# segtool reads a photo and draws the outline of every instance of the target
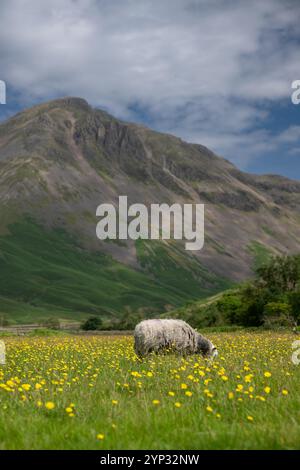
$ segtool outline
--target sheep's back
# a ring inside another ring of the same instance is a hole
[[[157,352],[160,350],[169,348],[186,353],[195,353],[197,349],[197,333],[185,322],[181,320],[167,319],[152,319],[150,320],[144,320],[136,326],[134,334],[135,342],[135,349],[138,354],[142,355],[153,351]]]

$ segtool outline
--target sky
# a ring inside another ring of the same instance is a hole
[[[300,79],[300,0],[89,0],[0,0],[0,80],[5,81],[7,89],[6,104],[0,104],[0,120],[4,120],[18,111],[37,103],[64,96],[78,96],[84,98],[92,105],[106,110],[120,119],[143,123],[157,130],[174,134],[188,141],[205,145],[219,155],[230,160],[243,170],[256,173],[274,173],[300,179],[300,106],[292,103],[292,82]]]

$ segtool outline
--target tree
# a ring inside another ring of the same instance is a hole
[[[254,282],[246,285],[242,287],[240,292],[241,300],[241,307],[237,313],[237,324],[244,326],[261,326],[263,323],[263,317],[264,307],[267,302],[270,301],[270,294],[268,290],[259,282]]]
[[[300,278],[300,255],[296,256],[279,256],[273,257],[269,263],[257,269],[257,273],[260,279],[268,289],[272,292],[276,292],[280,293],[285,292],[291,292],[295,290]]]
[[[270,326],[280,325],[283,326],[292,326],[293,322],[291,311],[291,306],[288,302],[283,302],[277,301],[279,302],[270,302],[265,305],[264,312],[264,321],[265,325]]]
[[[221,313],[223,320],[227,320],[230,324],[237,324],[239,320],[239,313],[241,309],[242,305],[241,297],[237,291],[237,293],[233,292],[234,293],[228,293],[223,295],[220,300],[217,301],[217,310]]]
[[[91,316],[93,317],[89,317],[81,326],[81,329],[87,331],[93,331],[101,329],[102,324],[102,320],[97,316]]]
[[[288,294],[288,297],[289,303],[291,307],[291,314],[293,318],[294,322],[294,325],[297,326],[300,322],[300,291],[296,291]]]

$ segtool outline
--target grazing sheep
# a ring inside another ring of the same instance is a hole
[[[170,350],[178,352],[184,355],[201,353],[204,357],[213,357],[217,355],[217,350],[211,342],[195,331],[192,327],[182,320],[170,319],[151,319],[140,322],[135,328],[134,334],[135,346],[135,351],[138,356],[144,356],[152,352],[156,353]]]

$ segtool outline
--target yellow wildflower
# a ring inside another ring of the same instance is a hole
[[[55,408],[55,404],[52,402],[47,402],[46,401],[45,406],[48,410],[51,410]]]

